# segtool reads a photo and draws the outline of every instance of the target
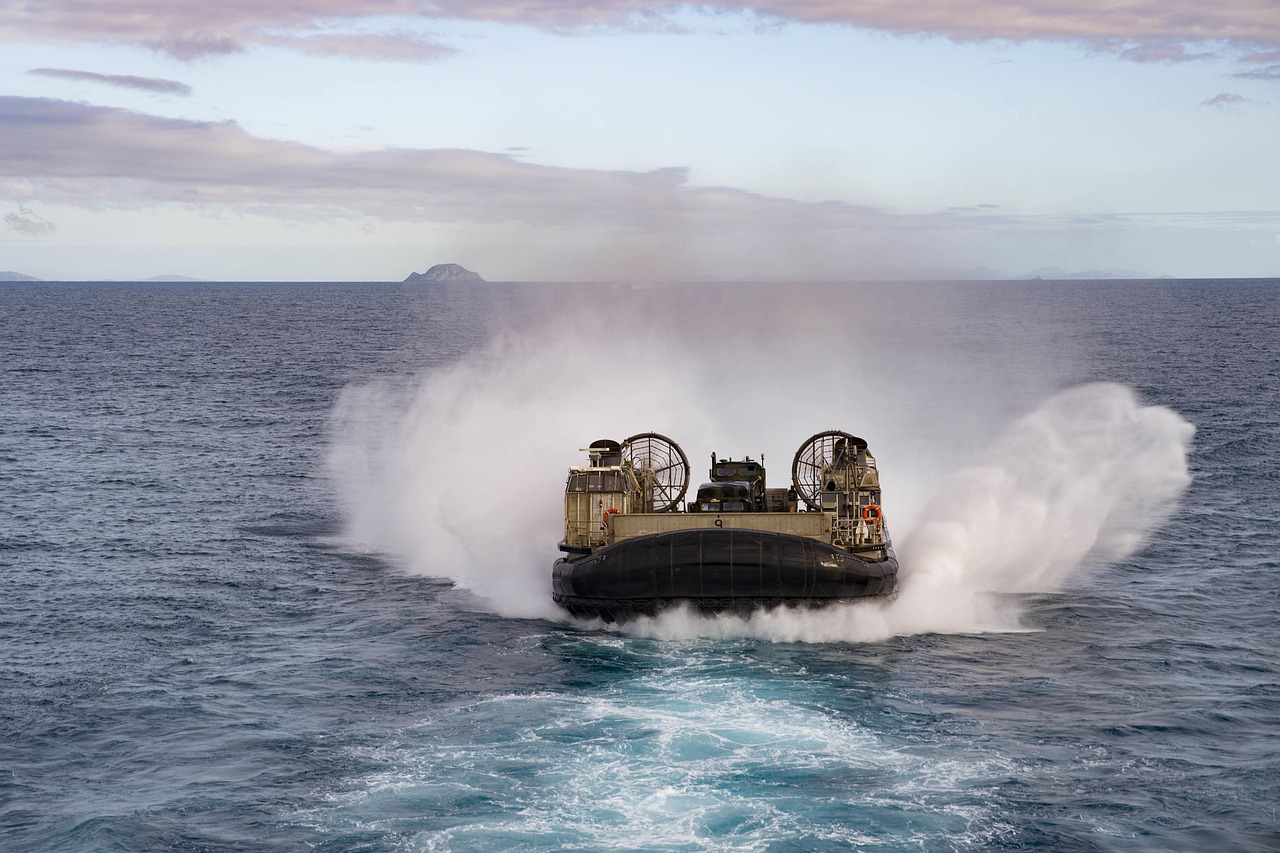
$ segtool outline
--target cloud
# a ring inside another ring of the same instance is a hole
[[[4,218],[8,229],[30,237],[37,237],[50,236],[57,232],[56,225],[22,206],[18,211],[9,214]]]
[[[406,62],[429,62],[447,58],[457,52],[453,48],[406,33],[384,35],[376,34],[358,34],[327,33],[313,35],[264,37],[264,43],[299,52],[323,56],[341,56],[385,61]]]
[[[1245,103],[1249,103],[1249,99],[1237,94],[1224,92],[1213,97],[1201,102],[1202,106],[1216,107],[1222,109],[1227,109]]]
[[[722,187],[688,185],[686,169],[673,167],[644,172],[577,169],[531,164],[510,154],[458,149],[406,149],[328,150],[299,143],[253,137],[233,122],[202,122],[164,118],[131,111],[56,100],[0,96],[0,197],[7,195],[89,207],[180,204],[245,211],[292,219],[367,217],[406,221],[512,223],[664,233],[701,229],[797,232],[848,229],[916,227],[928,218],[895,217],[876,210],[839,202],[807,203]]]
[[[358,22],[465,20],[529,26],[551,31],[580,31],[598,29],[671,29],[678,14],[692,7],[708,15],[737,16],[760,25],[790,22],[848,26],[905,35],[941,36],[959,40],[1052,40],[1116,46],[1138,60],[1180,61],[1194,56],[1178,52],[1177,43],[1231,43],[1261,48],[1280,46],[1280,19],[1273,0],[1225,0],[1211,5],[1199,0],[1081,0],[1069,4],[1054,0],[960,0],[892,3],[881,0],[723,0],[692,5],[678,0],[539,0],[265,0],[218,3],[156,3],[152,0],[43,0],[39,3],[7,4],[0,8],[0,40],[12,42],[83,40],[143,44],[184,59],[236,52],[248,45],[276,43],[304,51],[326,43],[330,49],[367,57],[370,43],[358,30]],[[332,28],[344,26],[354,30],[337,36]]]
[[[1275,81],[1280,80],[1280,64],[1274,64],[1269,66],[1249,71],[1236,73],[1233,76],[1237,78],[1254,80]]]
[[[1214,51],[1200,52],[1190,52],[1182,42],[1165,39],[1155,39],[1117,50],[1119,58],[1142,63],[1176,63],[1200,60],[1210,58],[1216,55]]]
[[[1248,54],[1241,57],[1241,61],[1249,63],[1273,63],[1280,62],[1280,51],[1268,51]]]
[[[108,85],[166,94],[173,94],[185,96],[190,95],[192,91],[190,86],[181,82],[164,79],[142,77],[130,75],[109,75],[86,71],[50,68],[38,68],[28,70],[28,74],[64,79],[102,83]]]
[[[532,231],[564,245],[609,247],[611,259],[625,246],[646,264],[656,259],[687,274],[704,257],[729,258],[747,273],[768,263],[791,274],[842,275],[886,265],[938,266],[951,245],[983,234],[1029,239],[1086,233],[1185,227],[1274,232],[1280,211],[1159,214],[1018,216],[985,209],[904,215],[840,201],[806,202],[727,187],[690,184],[687,169],[675,166],[645,172],[557,167],[531,163],[515,154],[459,149],[326,149],[289,141],[255,137],[233,122],[199,122],[57,100],[0,96],[0,197],[100,211],[179,207],[205,215],[250,214],[301,223],[333,222],[434,224],[471,232]],[[7,220],[10,228],[38,237],[44,221],[24,210]]]
[[[644,172],[556,167],[531,163],[513,154],[460,149],[324,149],[295,142],[254,137],[233,122],[199,122],[57,100],[0,96],[0,196],[95,208],[136,208],[172,204],[309,221],[369,217],[391,221],[527,225],[635,235],[753,234],[806,236],[1042,229],[1140,227],[1170,223],[1136,214],[1089,217],[1030,217],[946,211],[931,215],[898,215],[841,201],[805,202],[727,187],[690,185],[686,168],[670,167]],[[1201,225],[1238,227],[1273,226],[1280,213],[1251,211],[1193,215]]]
[[[158,37],[138,39],[137,43],[162,53],[166,53],[180,60],[188,61],[213,56],[235,54],[244,51],[244,45],[235,39],[227,36],[215,36],[202,33],[192,33],[183,35],[165,34]],[[109,42],[116,39],[101,39]]]

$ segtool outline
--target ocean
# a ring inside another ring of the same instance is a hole
[[[7,851],[809,851],[834,850],[1280,851],[1280,280],[912,283],[478,284],[0,283],[0,849]],[[902,563],[902,593],[892,603],[714,619],[680,611],[621,627],[567,620],[549,600],[566,472],[590,441],[655,430],[680,442],[700,483],[709,455],[764,457],[772,486],[789,482],[791,454],[810,435],[833,428],[866,437],[883,473],[884,508]]]

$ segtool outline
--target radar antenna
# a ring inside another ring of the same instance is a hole
[[[856,454],[867,447],[867,441],[842,431],[833,430],[815,434],[804,442],[794,456],[792,470],[793,482],[798,494],[811,510],[821,510],[820,494],[824,489],[826,479],[834,466],[855,464]]]
[[[670,512],[679,506],[688,489],[690,470],[688,460],[681,448],[671,439],[656,433],[649,432],[634,435],[626,439],[622,445],[623,459],[632,465],[645,490],[645,499],[652,504],[650,512]]]

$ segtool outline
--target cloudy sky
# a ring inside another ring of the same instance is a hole
[[[872,278],[988,268],[1016,276],[1040,267],[1182,276],[1280,276],[1280,0],[729,0],[706,6],[636,0],[0,0],[0,268],[52,279],[141,278],[168,273],[233,280],[397,280],[440,261],[460,262],[492,280],[771,278]]]

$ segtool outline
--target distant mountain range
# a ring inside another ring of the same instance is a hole
[[[1070,272],[1056,266],[1045,266],[1020,275],[1011,275],[1004,271],[987,267],[978,267],[966,269],[942,268],[908,269],[894,269],[882,271],[876,275],[871,280],[962,281],[1034,280],[1112,280],[1169,278],[1169,276],[1152,276],[1146,273],[1130,269],[1118,268]]]
[[[1130,269],[1120,268],[1111,268],[1100,270],[1091,270],[1080,272],[1068,272],[1057,266],[1050,266],[1037,269],[1015,278],[1022,279],[1075,280],[1135,279],[1144,280],[1169,276],[1152,276],[1146,273]]]
[[[1171,276],[1153,276],[1133,269],[1113,268],[1069,272],[1058,266],[1046,266],[1016,276],[988,267],[978,267],[966,269],[945,269],[941,268],[881,270],[868,280],[895,281],[984,281],[1007,280],[1146,280]],[[423,273],[412,273],[403,281],[414,282],[485,281],[481,276],[457,264],[448,263],[435,265]],[[142,280],[156,282],[197,282],[210,280],[180,275],[159,275]],[[0,271],[0,282],[42,281],[36,277],[12,271]]]
[[[209,281],[204,279],[181,275],[158,275],[140,281],[167,282],[192,282]],[[11,271],[0,271],[0,281],[18,282],[23,281],[44,281],[36,277]]]

